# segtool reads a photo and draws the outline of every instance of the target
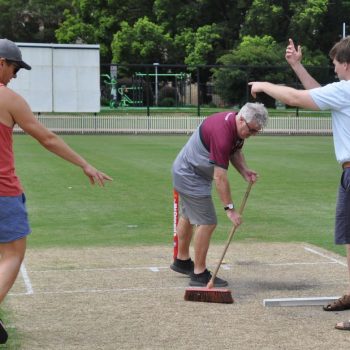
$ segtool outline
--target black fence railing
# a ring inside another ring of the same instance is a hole
[[[101,69],[101,105],[109,109],[140,108],[147,108],[147,115],[151,114],[150,109],[154,107],[179,108],[196,107],[198,116],[202,107],[214,107],[223,108],[238,107],[251,100],[248,82],[253,81],[268,81],[280,84],[301,88],[300,84],[291,69],[287,65],[281,66],[229,66],[215,65],[207,66],[163,65],[156,63],[142,65],[138,64],[121,65],[113,64],[102,64]],[[336,78],[332,67],[313,67],[306,67],[312,76],[323,85],[335,81]],[[258,96],[258,101],[262,102],[268,107],[274,107],[285,108],[278,102],[265,95]]]

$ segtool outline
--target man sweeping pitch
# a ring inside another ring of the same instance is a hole
[[[267,124],[268,116],[266,108],[261,103],[246,103],[239,112],[221,112],[210,116],[203,121],[180,152],[174,162],[172,167],[173,185],[180,197],[180,215],[177,227],[178,243],[178,254],[170,268],[176,272],[190,276],[189,286],[200,287],[206,287],[211,278],[211,274],[206,265],[206,259],[211,237],[217,225],[217,218],[211,194],[213,180],[224,209],[229,220],[237,227],[241,224],[241,216],[235,208],[231,193],[227,172],[230,162],[247,182],[255,183],[258,175],[255,171],[248,168],[242,150],[245,139],[255,135]],[[217,276],[214,281],[214,287],[225,287],[229,283]],[[194,263],[190,256],[190,245],[193,236],[194,242]],[[197,225],[196,231],[192,230],[194,225]]]

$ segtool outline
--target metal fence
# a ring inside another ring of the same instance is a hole
[[[200,109],[205,107],[224,108],[235,106],[241,106],[252,99],[248,85],[248,81],[267,81],[299,88],[300,84],[294,73],[287,64],[278,66],[258,65],[231,65],[227,66],[221,65],[206,65],[198,66],[176,65],[155,64],[131,64],[127,65],[107,64],[101,64],[101,105],[113,109],[133,107],[174,107],[178,108],[189,107],[198,107],[197,116],[201,115]],[[322,85],[335,81],[334,68],[327,66],[321,67],[307,66],[309,73]],[[275,108],[279,102],[264,94],[258,94],[258,100],[270,108]]]
[[[144,116],[130,115],[124,116],[113,115],[108,116],[98,115],[70,115],[48,116],[40,115],[38,118],[40,122],[55,133],[66,134],[188,134],[192,133],[205,117],[181,116],[172,115],[162,116]],[[268,126],[260,134],[274,135],[332,135],[331,117],[313,116],[308,117],[288,116],[275,116],[270,117]],[[17,133],[24,133],[17,125],[14,130]]]

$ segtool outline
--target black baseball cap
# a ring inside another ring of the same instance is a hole
[[[31,66],[26,63],[22,60],[22,55],[20,50],[17,45],[13,42],[7,39],[0,39],[0,57],[3,58],[7,59],[7,60],[16,62],[20,68],[25,68],[23,69],[31,70]]]

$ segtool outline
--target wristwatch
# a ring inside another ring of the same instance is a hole
[[[234,209],[234,204],[230,203],[231,204],[227,204],[224,208],[225,211]]]

